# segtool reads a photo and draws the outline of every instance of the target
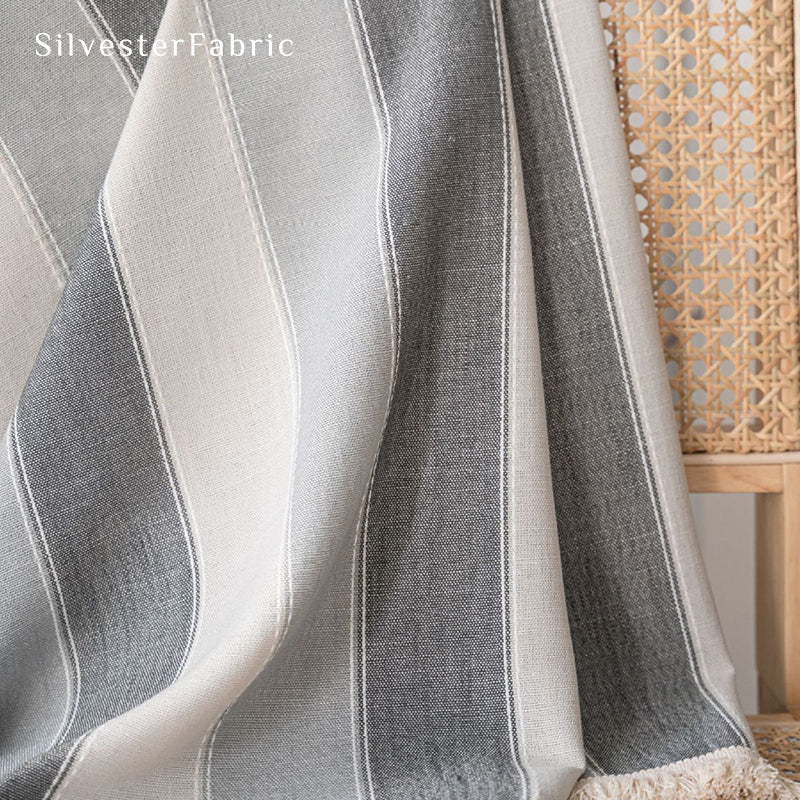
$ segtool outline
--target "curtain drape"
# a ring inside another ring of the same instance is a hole
[[[597,7],[592,0],[168,0],[39,0],[0,11],[0,426],[0,796],[6,800],[487,800],[776,798],[796,795],[756,754],[738,702],[694,535],[617,108]]]

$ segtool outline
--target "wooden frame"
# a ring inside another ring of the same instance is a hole
[[[788,712],[800,720],[800,453],[768,455],[686,455],[684,459],[689,490],[696,493],[756,493],[756,584],[757,666],[759,678],[759,712],[764,713]]]

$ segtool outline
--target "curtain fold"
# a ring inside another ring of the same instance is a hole
[[[741,711],[694,535],[624,144],[598,11],[591,0],[442,0],[425,4],[402,0],[241,0],[43,1],[4,10],[0,36],[0,351],[0,593],[0,798],[7,800],[246,800],[374,800],[624,798],[775,798],[799,794],[756,754]],[[54,52],[67,35],[110,42],[108,55]],[[43,31],[52,52],[34,46]]]

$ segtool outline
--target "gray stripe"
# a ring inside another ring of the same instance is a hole
[[[67,265],[73,263],[85,231],[91,221],[95,202],[131,102],[131,96],[111,58],[37,56],[35,39],[38,33],[58,34],[68,32],[87,40],[95,38],[95,32],[77,3],[60,0],[37,0],[34,14],[27,3],[5,3],[0,30],[0,135],[14,159]]]
[[[532,242],[553,477],[566,589],[579,682],[585,747],[595,771],[622,773],[656,766],[747,741],[729,720],[709,699],[696,677],[695,655],[683,639],[683,610],[670,589],[671,560],[652,476],[637,413],[628,400],[629,369],[614,332],[618,324],[606,302],[607,264],[597,257],[592,209],[585,204],[582,170],[572,151],[572,123],[563,110],[558,63],[550,56],[556,45],[541,5],[513,0],[507,6],[506,25]]]
[[[246,29],[254,36],[274,30],[294,39],[297,48],[291,60],[268,63],[229,57],[224,63],[251,169],[294,324],[300,382],[299,432],[293,488],[290,540],[293,605],[288,633],[266,669],[224,717],[213,739],[206,791],[213,797],[287,800],[358,798],[353,758],[351,691],[350,614],[352,556],[360,511],[379,441],[389,394],[392,355],[390,314],[380,245],[377,196],[381,161],[379,133],[344,3],[289,0],[268,4],[250,0],[213,5],[217,36]]]
[[[135,82],[141,76],[148,58],[139,54],[138,37],[143,36],[148,49],[156,35],[166,4],[166,0],[99,0],[81,0],[87,11],[93,18],[101,29],[111,38],[117,41],[124,40],[130,41],[133,52],[123,63]]]
[[[141,702],[169,684],[179,672],[191,640],[197,607],[196,572],[190,537],[148,389],[124,289],[106,239],[103,219],[97,219],[91,228],[18,406],[13,447],[18,478],[36,536],[69,641],[77,686],[72,711],[59,739],[66,741]]]
[[[7,433],[0,444],[0,528],[0,585],[3,597],[0,607],[0,763],[0,774],[8,774],[22,763],[48,748],[57,737],[69,706],[70,694],[63,643],[46,587],[45,566],[37,563],[38,557],[33,548],[13,480],[9,458]]]
[[[363,705],[365,777],[376,798],[440,797],[517,798],[526,793],[509,730],[509,705],[504,674],[504,470],[504,381],[508,232],[508,162],[491,5],[483,2],[426,4],[362,1],[365,47],[372,53],[392,129],[388,213],[394,222],[402,322],[396,389],[374,482],[364,532]]]
[[[82,739],[77,739],[53,747],[34,758],[19,765],[7,775],[0,778],[0,800],[52,800],[55,791],[74,762],[78,754]]]

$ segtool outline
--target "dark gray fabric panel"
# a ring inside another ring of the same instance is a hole
[[[141,76],[148,57],[140,55],[137,40],[139,36],[143,36],[148,49],[157,33],[161,18],[166,4],[166,0],[94,0],[81,0],[87,12],[104,33],[118,42],[123,39],[128,39],[133,43],[133,53],[128,59],[133,68],[133,77],[136,81]],[[129,70],[129,65],[124,61],[120,61],[124,69]]]
[[[28,514],[42,552],[47,548],[50,578],[70,645],[74,674],[80,678],[72,718],[59,738],[65,742],[152,696],[177,677],[192,637],[197,611],[197,587],[195,557],[179,493],[148,394],[134,339],[137,331],[128,316],[104,236],[102,219],[94,220],[17,409],[13,452]]]
[[[65,742],[43,753],[38,757],[19,766],[8,775],[0,777],[0,800],[43,800],[48,797],[50,788],[58,785],[77,756],[78,749],[75,742]]]
[[[400,289],[400,331],[395,391],[363,530],[365,614],[357,619],[359,658],[363,666],[361,725],[367,739],[361,759],[375,798],[519,798],[525,791],[509,723],[504,673],[503,592],[504,456],[502,442],[504,385],[507,227],[506,135],[490,2],[418,2],[362,0],[362,34],[383,91],[392,138],[388,162],[388,216],[392,222]]]
[[[648,454],[642,455],[637,434],[638,413],[630,407],[626,389],[628,367],[614,340],[615,318],[609,312],[604,293],[608,265],[597,257],[593,239],[593,212],[584,202],[581,165],[576,162],[571,142],[571,121],[563,111],[557,62],[552,59],[547,11],[539,3],[508,0],[505,4],[506,31],[532,241],[542,359],[553,476],[567,600],[579,680],[584,738],[588,756],[602,772],[623,773],[652,767],[731,745],[747,745],[746,738],[701,685],[695,655],[682,632],[683,609],[670,588],[671,556],[664,558],[665,534],[661,507],[651,499],[652,476]]]
[[[70,702],[70,677],[63,658],[63,632],[58,628],[45,584],[40,559],[34,550],[13,478],[8,432],[0,442],[0,555],[0,707],[0,774],[10,772],[49,745],[58,734]]]

